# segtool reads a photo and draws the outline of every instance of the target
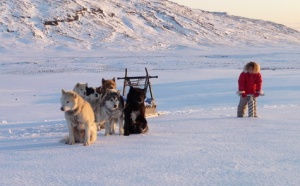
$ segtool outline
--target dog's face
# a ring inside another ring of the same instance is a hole
[[[86,93],[86,89],[88,85],[87,83],[77,83],[74,88],[73,91],[75,92],[83,98],[85,97]]]
[[[65,112],[74,110],[76,108],[77,104],[78,95],[75,92],[62,90],[61,103],[61,111],[64,111]]]
[[[144,103],[144,102],[146,95],[146,89],[143,89],[130,87],[130,89],[127,96],[127,100],[130,100],[136,103],[140,104]]]
[[[119,108],[120,100],[120,91],[114,92],[110,92],[112,91],[107,90],[106,95],[104,101],[104,102],[108,109],[113,110],[117,109]]]
[[[86,87],[86,93],[85,98],[91,100],[97,100],[99,98],[99,94],[96,92],[96,88],[88,87]]]
[[[102,82],[102,87],[101,88],[105,93],[106,89],[116,89],[116,85],[115,78],[114,78],[110,80],[105,80],[103,77]]]

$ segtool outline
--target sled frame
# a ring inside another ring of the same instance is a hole
[[[150,80],[150,79],[154,78],[158,78],[158,76],[150,76],[148,72],[147,68],[145,68],[146,76],[128,76],[127,69],[126,67],[125,69],[125,76],[123,77],[117,77],[118,80],[124,80],[123,86],[123,90],[122,95],[125,96],[126,92],[126,87],[136,87],[140,88],[142,87],[147,90],[145,91],[148,92],[148,90],[150,94],[151,104],[150,106],[146,106],[146,117],[154,115],[157,115],[156,105],[153,92],[152,87]]]

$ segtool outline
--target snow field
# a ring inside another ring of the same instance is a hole
[[[152,82],[155,96],[161,116],[148,119],[150,130],[146,135],[133,135],[126,137],[116,135],[105,137],[102,130],[98,134],[98,138],[95,144],[85,148],[81,143],[71,146],[58,142],[67,135],[67,128],[60,107],[59,101],[61,88],[72,89],[77,81],[88,82],[92,86],[99,85],[101,77],[107,78],[123,76],[123,72],[81,73],[18,74],[1,74],[0,82],[5,87],[1,89],[0,126],[1,151],[0,161],[2,162],[0,180],[1,185],[140,185],[270,185],[297,185],[300,181],[298,176],[300,163],[298,154],[300,150],[298,143],[300,137],[299,114],[299,99],[295,99],[299,92],[299,70],[263,71],[265,96],[258,99],[258,112],[261,118],[236,118],[236,109],[238,102],[238,97],[235,93],[240,70],[226,69],[191,69],[187,70],[151,70],[150,75],[158,75],[159,79]],[[118,81],[118,90],[122,83]],[[140,74],[133,71],[132,75]]]

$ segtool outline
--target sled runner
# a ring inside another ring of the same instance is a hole
[[[150,76],[148,73],[147,67],[146,69],[145,67],[146,75],[147,76],[127,76],[127,68],[125,68],[125,77],[119,77],[116,79],[120,80],[124,79],[123,89],[122,96],[124,97],[125,103],[126,101],[126,87],[130,87],[130,86],[139,88],[143,88],[146,89],[146,95],[145,103],[146,109],[146,117],[151,117],[156,116],[158,115],[156,107],[157,107],[154,97],[151,84],[150,81],[151,78],[158,78],[158,76]],[[149,97],[147,97],[147,96],[151,96]]]

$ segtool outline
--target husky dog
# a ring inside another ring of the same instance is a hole
[[[77,83],[73,89],[73,91],[80,95],[82,98],[85,98],[86,94],[86,87],[88,87],[88,83]]]
[[[130,87],[130,89],[127,96],[126,105],[124,111],[125,119],[124,130],[124,134],[125,136],[129,136],[131,134],[135,134],[146,133],[148,130],[147,120],[145,118],[145,106],[144,102],[146,95],[146,89],[143,89]]]
[[[103,105],[101,108],[101,121],[105,121],[105,133],[106,137],[108,135],[115,134],[114,124],[117,122],[119,123],[119,135],[123,135],[123,116],[124,102],[123,98],[120,94],[120,91],[118,91],[114,89],[107,89],[107,90],[103,98]]]
[[[92,100],[98,100],[99,96],[100,95],[96,92],[96,88],[90,87],[87,86],[86,89],[86,93],[85,98],[87,101]]]
[[[65,144],[73,145],[76,142],[83,142],[83,146],[84,144],[86,146],[91,144],[96,141],[97,137],[97,131],[95,121],[94,113],[89,103],[84,100],[83,98],[73,91],[68,91],[62,90],[61,105],[61,111],[65,111],[65,118],[67,122],[69,131],[69,137]],[[84,135],[84,140],[83,138]]]
[[[110,80],[105,80],[103,77],[102,80],[102,86],[99,88],[97,88],[97,92],[103,96],[104,96],[104,93],[105,95],[107,89],[116,89],[116,85],[115,78],[114,78]]]
[[[85,100],[90,103],[91,106],[94,112],[96,125],[97,125],[97,130],[100,131],[102,127],[103,129],[104,127],[104,123],[100,123],[101,118],[100,117],[101,112],[102,96],[96,92],[96,88],[88,87],[86,87],[86,93]]]
[[[101,98],[100,94],[97,93],[95,88],[90,87],[89,88],[87,83],[77,83],[74,88],[73,91],[80,95],[82,97],[88,102],[89,102],[94,112],[95,117],[95,121],[97,124],[97,129],[98,131],[101,130],[100,120],[100,110]],[[104,126],[101,127],[104,128]],[[103,123],[102,125],[104,125]]]

